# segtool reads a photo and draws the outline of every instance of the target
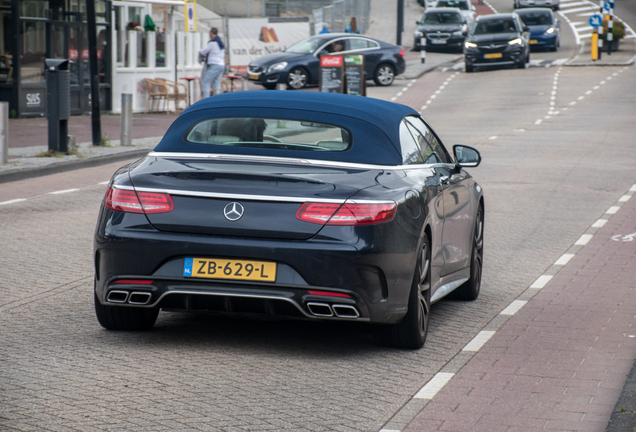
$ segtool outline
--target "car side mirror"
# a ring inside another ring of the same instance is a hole
[[[480,164],[481,160],[481,156],[479,152],[475,149],[471,147],[457,144],[453,146],[453,151],[456,162],[460,167],[476,167]]]
[[[416,25],[420,25],[423,23],[420,21],[415,21]]]
[[[476,7],[473,5],[471,5],[471,9],[472,11],[476,11]]]
[[[463,30],[462,33],[463,36],[466,37],[468,36],[468,32],[467,30]]]
[[[528,32],[530,31],[529,27],[524,25],[523,28],[523,32]]]
[[[320,56],[324,55],[328,55],[330,54],[328,50],[324,49],[322,50],[317,54]]]

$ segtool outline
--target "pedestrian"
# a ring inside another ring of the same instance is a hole
[[[358,34],[360,33],[357,23],[356,17],[352,17],[349,25],[347,26],[346,31],[348,33],[354,33]]]
[[[329,33],[329,30],[328,25],[324,24],[322,30],[318,33],[321,34]]]
[[[210,30],[210,40],[206,46],[199,51],[199,58],[204,60],[204,64],[201,76],[201,81],[203,97],[206,98],[210,96],[210,85],[212,85],[213,89],[220,92],[221,86],[221,79],[225,70],[225,45],[218,35],[218,29],[213,26]]]

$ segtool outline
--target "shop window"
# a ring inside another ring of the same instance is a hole
[[[46,9],[48,9],[48,1],[40,0],[23,0],[19,2],[20,6],[20,16],[28,18],[46,18]]]
[[[10,11],[0,11],[0,22],[2,25],[2,29],[0,35],[1,40],[0,43],[0,84],[13,84],[13,54],[11,51],[11,42],[10,44],[13,29]]]
[[[21,83],[39,83],[43,81],[44,75],[44,63],[46,48],[46,35],[44,22],[28,22],[21,22],[19,41],[19,47],[21,59],[20,74]]]

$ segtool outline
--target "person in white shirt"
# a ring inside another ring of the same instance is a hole
[[[205,58],[204,68],[202,72],[201,81],[203,96],[205,98],[210,96],[210,84],[215,91],[221,89],[221,79],[225,70],[225,45],[219,36],[217,28],[214,27],[210,29],[210,40],[206,46],[199,51],[199,55]]]

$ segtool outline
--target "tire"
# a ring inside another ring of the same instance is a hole
[[[377,325],[374,334],[374,341],[379,345],[407,349],[420,349],[425,343],[429,326],[430,310],[430,293],[431,281],[430,258],[430,242],[425,234],[417,263],[409,296],[408,309],[407,313],[399,323],[390,325]]]
[[[376,85],[381,86],[388,86],[392,84],[395,78],[395,71],[392,65],[384,63],[379,65],[376,69],[374,73],[373,79]]]
[[[302,89],[307,85],[309,76],[306,70],[300,67],[296,67],[291,70],[288,75],[287,80],[287,84],[289,88],[294,89]]]
[[[516,67],[519,69],[525,69],[527,66],[527,64],[525,60],[516,64]]]
[[[471,278],[453,292],[453,297],[460,300],[471,301],[476,300],[480,293],[483,264],[483,211],[481,205],[476,216],[471,255],[470,276]]]
[[[160,309],[139,308],[135,307],[113,306],[106,306],[101,304],[96,294],[94,294],[95,310],[98,321],[105,328],[111,330],[137,331],[148,330],[154,326]]]
[[[262,85],[265,89],[272,90],[276,89],[276,83],[264,83],[266,84],[262,84]]]
[[[465,63],[465,72],[468,73],[472,73],[474,69],[473,65],[468,63]]]

